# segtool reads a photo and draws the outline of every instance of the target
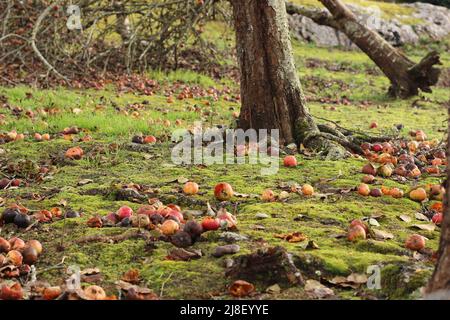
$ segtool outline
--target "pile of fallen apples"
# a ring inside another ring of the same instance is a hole
[[[0,225],[9,224],[13,224],[20,228],[27,228],[33,224],[33,222],[38,222],[42,223],[49,222],[56,218],[63,218],[63,213],[61,209],[57,207],[54,207],[49,210],[40,210],[30,214],[30,210],[21,205],[13,204],[4,210],[0,217]],[[65,217],[72,217],[68,212]]]
[[[432,174],[436,175],[441,173],[447,163],[445,151],[445,148],[441,146],[437,139],[430,140],[426,140],[426,134],[421,130],[409,132],[413,139],[409,141],[405,140],[394,140],[390,142],[376,143],[372,144],[364,142],[361,146],[366,157],[371,162],[362,167],[362,173],[369,175],[387,177],[394,175],[405,178],[417,179],[424,173]]]
[[[8,240],[0,237],[0,278],[15,278],[23,275],[27,275],[31,270],[31,266],[36,263],[43,250],[42,244],[37,240],[30,240],[26,242],[20,238],[14,237]]]
[[[199,223],[194,220],[185,221],[184,217],[179,206],[174,204],[165,205],[157,199],[150,199],[148,205],[141,206],[135,213],[129,206],[122,206],[116,212],[112,212],[103,217],[97,216],[91,218],[87,221],[88,226],[97,228],[117,226],[126,227],[136,227],[151,230],[157,230],[169,241],[177,247],[189,247],[197,240],[203,232],[221,229],[235,229],[237,224],[237,219],[224,208],[222,208],[215,214],[212,210],[208,211],[215,215],[206,217]],[[221,201],[228,201],[233,195],[233,188],[227,183],[219,183],[214,190],[215,197]],[[199,192],[199,187],[197,183],[193,182],[186,182],[183,188],[183,192],[187,195],[193,195]]]
[[[0,190],[2,189],[15,188],[19,187],[22,185],[24,185],[24,182],[20,179],[17,178],[9,179],[5,177],[5,178],[0,179]]]
[[[163,240],[167,240],[176,246],[182,248],[188,247],[197,241],[202,233],[220,229],[235,229],[237,224],[237,219],[230,213],[223,208],[218,211],[215,217],[210,216],[206,217],[199,223],[194,220],[185,221],[185,218],[181,212],[181,208],[174,204],[165,205],[157,199],[150,200],[151,204],[142,206],[135,212],[129,206],[122,206],[116,212],[112,212],[102,217],[96,216],[91,218],[87,221],[88,226],[98,228],[110,226],[133,227],[141,228],[149,230],[156,230],[160,232]]]

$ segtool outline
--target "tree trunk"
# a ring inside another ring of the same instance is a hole
[[[404,98],[419,94],[419,89],[426,92],[431,92],[430,86],[436,84],[439,78],[440,72],[438,68],[432,67],[436,64],[440,64],[438,52],[431,52],[417,64],[412,61],[401,52],[392,46],[376,32],[359,23],[355,15],[339,0],[319,0],[328,10],[331,13],[331,17],[325,13],[306,9],[289,3],[288,8],[289,13],[296,13],[304,15],[310,18],[318,24],[326,25],[334,28],[344,33],[347,37],[373,60],[391,82],[389,90],[389,94],[396,97]]]
[[[259,129],[280,129],[280,144],[301,143],[310,148],[331,150],[337,154],[330,156],[337,158],[342,156],[342,152],[335,143],[331,143],[322,137],[318,127],[309,113],[294,63],[288,25],[287,14],[284,0],[231,0],[233,7],[234,19],[236,32],[237,52],[241,74],[241,92],[242,106],[239,121],[239,127],[245,130],[250,128]]]
[[[450,161],[447,162],[447,179],[445,183],[444,211],[444,215],[441,227],[441,233],[440,244],[438,254],[438,261],[433,275],[428,285],[427,290],[428,293],[437,292],[444,290],[448,298],[450,290],[450,187],[449,183],[450,179]],[[450,159],[450,134],[447,139],[447,159]],[[448,131],[450,133],[450,121],[449,120]],[[450,117],[450,103],[448,109]]]

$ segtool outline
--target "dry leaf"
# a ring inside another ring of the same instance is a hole
[[[202,257],[202,254],[200,250],[190,249],[189,250],[181,248],[177,248],[170,251],[168,256],[166,256],[166,259],[170,260],[179,261],[188,261],[192,259],[198,259]]]
[[[136,284],[140,282],[140,275],[139,270],[135,269],[131,269],[124,273],[121,279],[122,280],[129,283],[134,284]]]
[[[289,242],[292,243],[301,242],[307,239],[307,236],[303,234],[300,232],[292,232],[294,233],[286,234],[278,234],[274,235],[275,238],[279,238]]]
[[[415,224],[411,226],[414,228],[416,228],[421,230],[430,231],[434,231],[436,227],[436,225],[434,224]]]
[[[423,214],[419,212],[417,212],[415,213],[415,217],[417,220],[424,221],[429,221],[429,218]]]
[[[399,219],[403,221],[408,223],[412,221],[412,218],[408,215],[403,214],[397,217],[399,218]]]
[[[375,239],[380,240],[394,239],[394,235],[388,232],[377,229],[372,229],[373,233],[374,233]]]

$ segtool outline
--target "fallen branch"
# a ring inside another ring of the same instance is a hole
[[[46,65],[49,70],[50,71],[54,72],[57,76],[63,79],[64,79],[68,84],[69,80],[55,69],[45,58],[41,53],[37,47],[36,42],[37,33],[38,33],[41,24],[45,17],[49,14],[51,10],[56,4],[52,4],[46,8],[38,18],[34,27],[32,34],[31,40],[31,45],[33,49],[33,50],[39,59]]]

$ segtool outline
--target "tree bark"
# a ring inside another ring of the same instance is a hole
[[[444,212],[444,217],[441,226],[441,235],[438,255],[438,259],[436,267],[432,277],[428,285],[427,290],[428,293],[433,293],[441,291],[446,292],[447,296],[449,296],[450,288],[450,187],[449,183],[450,179],[450,160],[447,164],[447,179],[445,183]],[[450,135],[449,133],[447,140],[447,159],[450,159]],[[450,102],[448,106],[449,115],[450,117]],[[450,132],[450,122],[449,120],[448,132]]]
[[[236,34],[237,52],[241,74],[241,98],[242,106],[239,121],[239,127],[245,130],[250,128],[257,129],[279,129],[280,139],[280,144],[288,144],[294,142],[298,144],[302,143],[307,147],[315,149],[325,149],[330,153],[332,158],[342,157],[343,149],[335,143],[325,138],[325,134],[321,133],[309,112],[297,73],[295,68],[284,0],[231,0],[233,7],[234,19]]]
[[[354,14],[339,0],[319,0],[327,9],[331,15],[325,13],[307,9],[290,3],[287,6],[288,12],[292,14],[296,13],[309,17],[318,24],[330,26],[342,32],[356,45],[371,58],[371,59],[382,71],[390,81],[391,85],[388,92],[391,96],[405,98],[418,94],[419,89],[425,92],[431,92],[431,86],[436,84],[439,78],[440,73],[440,69],[433,67],[437,64],[440,64],[439,55],[436,51],[431,52],[418,63],[416,64],[403,54],[403,53],[392,46],[376,32],[371,30],[367,27],[359,22]]]

